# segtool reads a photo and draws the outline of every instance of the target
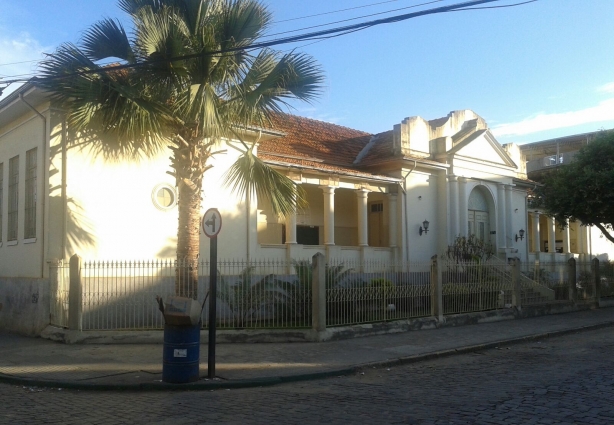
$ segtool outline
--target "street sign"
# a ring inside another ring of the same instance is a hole
[[[202,227],[206,236],[210,238],[210,264],[209,287],[209,315],[208,332],[209,336],[208,341],[208,377],[211,379],[215,378],[216,354],[216,315],[217,309],[216,305],[217,295],[217,238],[222,226],[222,218],[220,213],[217,208],[212,208],[206,211],[202,219]]]
[[[219,233],[221,229],[222,225],[222,218],[220,213],[217,208],[209,208],[204,215],[202,221],[202,227],[204,232],[207,237],[211,238],[215,238]]]

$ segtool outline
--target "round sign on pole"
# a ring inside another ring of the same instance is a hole
[[[222,218],[220,213],[217,208],[211,208],[205,212],[202,221],[202,227],[204,232],[207,237],[212,238],[216,237],[219,233],[221,229],[222,225]]]

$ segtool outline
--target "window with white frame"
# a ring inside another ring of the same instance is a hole
[[[24,233],[24,239],[36,238],[36,224],[37,190],[37,148],[34,148],[26,152],[26,174],[25,187],[26,191],[25,196]]]
[[[8,198],[8,218],[7,241],[16,241],[18,234],[18,192],[19,170],[19,156],[15,156],[9,160]]]

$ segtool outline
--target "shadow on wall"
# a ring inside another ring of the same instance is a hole
[[[174,258],[176,257],[177,245],[177,237],[172,237],[167,239],[167,242],[165,246],[156,254],[158,259],[159,258],[165,259],[170,258]]]
[[[88,219],[82,206],[73,198],[67,198],[66,235],[66,253],[77,252],[96,245],[95,231],[92,222]],[[52,217],[57,217],[61,220],[63,216],[62,184],[49,185],[49,207]],[[61,146],[51,146],[50,154],[53,159],[60,154]],[[60,172],[57,168],[50,170],[49,177],[50,181],[58,181],[57,176]],[[59,226],[58,230],[62,228],[61,221],[59,221]],[[56,233],[61,240],[62,236],[61,233]],[[58,257],[62,257],[62,253],[58,252]]]
[[[166,148],[167,143],[164,143],[163,139],[154,138],[147,135],[141,140],[129,140],[109,131],[109,133],[89,131],[82,131],[78,133],[69,129],[68,136],[68,149],[77,149],[81,151],[85,150],[89,151],[89,157],[92,162],[99,158],[103,158],[105,162],[114,163],[129,161],[136,163],[160,152]]]

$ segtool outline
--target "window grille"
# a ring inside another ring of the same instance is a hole
[[[8,228],[7,241],[13,241],[17,240],[18,224],[18,191],[19,169],[19,156],[15,156],[9,160],[9,168],[8,203]]]
[[[34,238],[36,237],[36,214],[37,192],[37,147],[26,152],[26,179],[25,183],[26,187],[25,206],[24,237],[25,239]]]
[[[375,203],[371,205],[371,212],[374,213],[379,212],[383,212],[383,203]]]

